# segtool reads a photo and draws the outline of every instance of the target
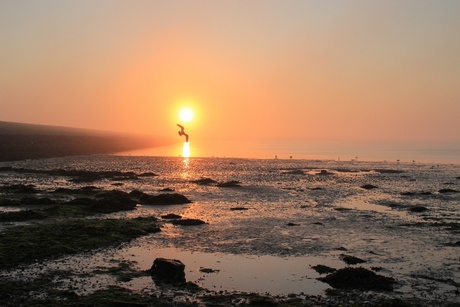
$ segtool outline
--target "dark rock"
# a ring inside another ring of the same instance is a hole
[[[175,193],[171,194],[167,193],[163,194],[160,194],[155,196],[146,194],[142,195],[139,199],[142,204],[151,205],[169,205],[182,204],[191,203],[191,202],[188,198],[183,195]]]
[[[203,178],[196,180],[190,182],[202,185],[210,185],[215,184],[218,182],[210,178]]]
[[[315,175],[332,175],[334,174],[326,170],[321,170],[320,172]]]
[[[288,225],[286,226],[298,226],[301,224],[298,224],[290,222],[286,224]]]
[[[368,190],[375,189],[379,187],[370,184],[366,184],[366,185],[361,186],[361,188]]]
[[[376,290],[391,291],[393,290],[393,286],[396,282],[395,279],[379,275],[371,271],[364,268],[351,268],[349,267],[347,268],[340,269],[335,272],[330,274],[325,277],[317,279],[330,285],[335,288],[344,289]]]
[[[426,191],[422,191],[420,192],[405,192],[401,193],[401,195],[406,196],[413,196],[418,195],[425,196],[430,195],[433,193]]]
[[[21,205],[20,201],[11,199],[0,199],[0,206],[13,206],[11,207],[19,206]]]
[[[123,198],[130,198],[130,195],[127,193],[123,191],[117,190],[101,190],[103,191],[99,191],[94,195],[98,198],[118,198],[116,197]]]
[[[412,206],[414,207],[410,207],[409,210],[412,212],[418,213],[427,211],[428,209],[426,207],[422,206]]]
[[[198,219],[181,219],[179,220],[174,220],[173,219],[172,224],[177,225],[186,226],[190,226],[206,224],[207,223],[203,221]]]
[[[113,181],[131,180],[135,180],[138,179],[137,175],[133,172],[120,172],[116,174],[115,174],[112,176],[109,175],[108,178],[109,179]]]
[[[317,273],[322,274],[327,274],[335,272],[337,270],[334,268],[332,268],[328,266],[322,265],[314,265],[316,266],[312,266],[312,270],[313,268]]]
[[[447,243],[446,246],[456,247],[460,247],[460,241],[455,242]]]
[[[154,261],[152,266],[150,270],[150,274],[154,277],[166,282],[181,283],[185,283],[185,265],[179,260],[174,259],[156,258]]]
[[[301,175],[305,175],[305,172],[304,171],[300,169],[295,169],[297,170],[293,170],[285,172],[285,174]]]
[[[138,190],[134,190],[132,191],[128,194],[132,197],[139,198],[145,195],[147,195],[147,194]]]
[[[83,173],[79,175],[74,178],[70,179],[71,182],[77,183],[92,182],[100,180],[104,179],[103,178],[103,177],[96,173],[89,172],[87,173]]]
[[[447,188],[445,189],[441,189],[437,192],[442,193],[458,193],[459,191]]]
[[[37,193],[40,191],[36,189],[34,185],[12,184],[14,185],[12,185],[2,186],[1,189],[9,192],[23,194],[30,194]]]
[[[406,196],[413,196],[416,194],[413,192],[402,192],[401,195]]]
[[[25,211],[5,212],[0,213],[0,221],[24,221],[28,220],[43,219],[47,217],[43,214],[43,213],[32,210],[23,210]]]
[[[97,200],[89,209],[94,212],[103,213],[108,213],[120,211],[126,211],[135,209],[137,202],[131,199],[128,193],[123,192],[119,191],[106,191],[111,193],[104,194],[105,196]]]
[[[174,192],[174,189],[170,188],[164,188],[159,191],[166,192]]]
[[[208,273],[216,273],[220,271],[220,270],[208,268],[204,268],[202,267],[198,270],[201,272],[210,274]]]
[[[220,183],[216,186],[221,187],[239,187],[241,186],[239,181],[238,181],[232,180],[234,181],[223,182],[225,183]]]
[[[169,213],[171,214],[162,215],[161,218],[166,219],[181,219],[182,217],[182,216],[175,214]]]
[[[241,211],[248,210],[248,208],[244,207],[234,207],[230,208],[230,210],[235,211]]]
[[[360,263],[365,263],[366,261],[356,257],[349,255],[341,254],[339,258],[347,264],[350,265],[354,265]]]
[[[96,190],[100,190],[100,188],[90,185],[92,186],[85,186],[80,188],[80,190],[85,192],[86,191],[91,191],[91,192]]]
[[[96,201],[95,199],[84,197],[81,197],[70,200],[68,203],[70,205],[81,206],[90,207],[94,205],[95,205]]]
[[[157,174],[150,172],[144,172],[146,173],[142,173],[137,176],[139,177],[153,177],[158,176]]]
[[[323,188],[321,187],[315,187],[313,188],[309,189],[311,190],[323,190]]]
[[[26,197],[21,199],[21,205],[51,205],[56,203],[55,201],[49,198],[40,198],[30,197]]]
[[[401,170],[385,169],[375,169],[374,171],[378,173],[385,174],[396,174],[403,173],[405,172]]]
[[[60,194],[79,194],[79,190],[77,190],[66,188],[58,188],[54,190],[53,193]]]

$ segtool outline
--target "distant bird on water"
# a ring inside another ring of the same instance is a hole
[[[186,138],[186,143],[190,142],[189,141],[189,138],[188,133],[187,135],[184,131],[184,127],[178,124],[176,125],[178,126],[182,129],[179,131],[178,130],[178,134],[181,136],[183,136],[183,134]]]

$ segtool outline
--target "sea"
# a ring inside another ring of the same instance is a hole
[[[364,261],[360,266],[399,280],[394,296],[426,295],[456,301],[460,279],[460,260],[458,252],[458,227],[460,220],[460,165],[449,163],[425,163],[414,161],[362,161],[358,159],[304,159],[273,157],[266,159],[199,157],[136,156],[131,155],[96,155],[4,162],[0,165],[26,169],[49,170],[53,169],[152,173],[156,176],[126,180],[106,179],[91,182],[91,186],[109,190],[133,191],[138,190],[148,194],[179,193],[192,200],[189,204],[162,206],[137,205],[136,210],[100,215],[104,218],[132,218],[140,216],[156,216],[162,224],[162,232],[142,237],[117,248],[73,256],[68,256],[42,264],[51,269],[66,267],[70,270],[78,270],[80,291],[89,291],[103,285],[119,285],[145,292],[159,291],[150,277],[141,277],[123,282],[109,276],[103,278],[85,277],[84,272],[90,273],[101,267],[113,265],[113,259],[134,262],[139,270],[147,270],[158,256],[181,260],[186,266],[186,279],[213,291],[233,291],[267,293],[274,295],[304,294],[309,295],[323,295],[330,286],[318,279],[323,276],[313,268],[317,265],[324,265],[337,269],[349,266],[342,260],[345,255],[357,257]],[[64,176],[0,171],[0,185],[32,184],[40,190],[52,191],[58,188],[81,188],[89,184],[75,182]],[[169,213],[205,221],[202,226],[175,226],[160,217]],[[41,274],[36,265],[11,274]],[[210,178],[216,183],[200,184],[197,180]],[[61,282],[62,287],[76,280],[69,281],[63,276]],[[234,183],[224,188],[217,183]],[[0,210],[19,210],[5,207]],[[3,224],[0,229],[11,226]]]

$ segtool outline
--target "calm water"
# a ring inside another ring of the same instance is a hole
[[[277,159],[194,158],[119,156],[87,156],[4,163],[0,165],[38,169],[70,169],[100,171],[112,170],[155,173],[159,176],[127,181],[102,180],[90,184],[106,189],[117,189],[129,192],[135,189],[157,195],[163,188],[170,188],[192,200],[192,204],[171,206],[140,206],[135,211],[105,215],[112,217],[160,216],[167,213],[175,213],[187,218],[197,218],[207,221],[206,225],[194,227],[180,227],[165,223],[161,233],[147,236],[134,241],[119,250],[102,252],[98,255],[65,258],[59,264],[71,267],[77,263],[85,263],[85,269],[101,266],[109,253],[111,258],[137,262],[139,269],[148,269],[156,257],[178,258],[186,264],[186,278],[210,289],[267,292],[274,294],[301,293],[320,294],[329,286],[316,280],[319,275],[310,267],[317,264],[340,268],[346,266],[340,259],[340,254],[347,253],[366,260],[364,267],[381,267],[381,274],[397,278],[401,283],[399,292],[403,294],[426,291],[427,285],[413,276],[431,276],[431,282],[448,278],[460,281],[458,250],[448,244],[458,241],[458,237],[446,227],[433,227],[433,223],[459,223],[460,193],[440,193],[440,189],[460,190],[460,165],[382,162]],[[87,185],[74,183],[63,177],[2,172],[0,176],[0,184],[33,184],[42,189],[52,191],[58,187],[77,188]],[[220,182],[235,180],[241,182],[241,187],[231,188],[198,185],[190,181],[205,177]],[[129,282],[128,286],[141,290],[154,288],[150,279],[141,278]],[[448,284],[440,282],[431,291],[437,295],[449,296],[453,289]],[[429,210],[420,214],[409,212],[412,206],[424,206]],[[214,273],[202,273],[199,268],[212,268]],[[360,187],[366,184],[374,185],[376,189],[368,190]],[[244,211],[230,210],[235,207],[245,207]],[[118,282],[107,277],[107,284]],[[87,280],[80,285],[90,285],[91,281]],[[404,196],[408,192],[412,192],[414,196]]]

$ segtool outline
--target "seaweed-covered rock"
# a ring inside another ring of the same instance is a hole
[[[249,209],[245,207],[244,207],[231,207],[230,210],[233,211],[244,211]]]
[[[239,187],[241,186],[239,181],[233,180],[231,181],[226,182],[222,183],[220,183],[216,186],[221,187]]]
[[[142,204],[149,205],[169,205],[184,204],[191,203],[191,202],[188,198],[183,195],[175,193],[163,193],[165,194],[154,195],[150,195],[146,194],[141,196],[139,200]]]
[[[364,184],[366,185],[362,185],[361,188],[364,189],[369,190],[378,188],[378,187],[371,184]]]
[[[57,202],[49,198],[42,198],[28,197],[24,197],[26,198],[22,198],[20,202],[21,202],[22,205],[51,205],[56,203]]]
[[[161,218],[164,219],[180,219],[183,217],[181,216],[176,214],[168,213],[170,214],[162,215]]]
[[[320,175],[324,176],[327,175],[325,176],[329,175],[333,175],[333,173],[326,170],[322,170],[318,173],[316,173],[316,175]]]
[[[28,220],[43,219],[47,217],[42,213],[37,211],[31,210],[21,210],[23,211],[5,212],[0,213],[0,221],[6,221],[10,222],[15,221],[24,221]]]
[[[19,200],[11,199],[0,199],[0,206],[10,206],[14,207],[16,206],[20,206],[21,204]]]
[[[174,259],[156,258],[154,261],[152,266],[150,270],[150,274],[154,277],[166,282],[177,282],[181,283],[185,282],[185,265],[179,260]]]
[[[432,195],[432,193],[428,191],[415,192],[409,191],[407,192],[402,192],[401,195],[406,196],[417,196],[417,195],[421,196],[425,196]]]
[[[69,205],[78,206],[82,206],[89,207],[93,206],[96,202],[96,200],[91,198],[85,197],[80,197],[73,199],[68,202]]]
[[[59,187],[60,188],[55,189],[53,192],[53,193],[60,194],[78,194],[80,193],[79,190],[72,189]]]
[[[130,196],[135,198],[139,198],[145,195],[147,195],[147,194],[141,191],[137,190],[134,190],[129,193]]]
[[[402,170],[386,169],[374,169],[375,172],[383,174],[398,174],[406,172]]]
[[[100,190],[102,191],[98,191],[94,196],[95,196],[98,198],[118,198],[116,197],[125,198],[130,198],[130,195],[127,193],[123,191],[117,190]]]
[[[150,172],[145,172],[140,174],[139,173],[138,177],[153,177],[158,176],[157,174]]]
[[[207,223],[199,219],[177,219],[179,220],[174,220],[173,219],[172,224],[176,225],[187,226],[192,226],[205,224]]]
[[[396,282],[396,280],[392,278],[379,275],[371,271],[364,268],[353,268],[347,267],[339,270],[324,277],[318,279],[330,285],[335,288],[344,289],[376,290],[391,291],[393,290],[393,286]]]
[[[113,212],[122,211],[133,210],[136,206],[136,201],[132,200],[128,194],[124,192],[118,191],[105,191],[109,193],[102,197],[97,200],[89,209],[94,212],[103,213],[109,213]]]
[[[341,254],[340,257],[341,260],[345,262],[345,263],[349,265],[353,265],[361,263],[365,263],[366,261],[354,256],[343,254]]]
[[[312,266],[312,270],[313,268],[317,273],[322,274],[327,274],[332,273],[336,271],[336,269],[325,265],[314,265],[316,266]]]
[[[40,191],[36,189],[34,185],[28,184],[30,185],[18,184],[14,184],[12,185],[7,185],[0,187],[0,189],[11,193],[26,194],[30,194],[37,193]]]
[[[447,188],[445,189],[440,189],[438,192],[442,194],[449,193],[459,193],[459,191]]]
[[[284,173],[285,174],[301,175],[305,175],[305,171],[301,169],[294,169],[296,170],[291,170]]]
[[[446,243],[446,246],[456,247],[460,247],[460,241],[456,241],[458,242],[452,242]]]
[[[206,185],[217,184],[217,181],[214,180],[210,178],[201,178],[201,179],[190,181],[193,183],[199,184],[202,185]]]
[[[429,209],[423,206],[412,206],[414,207],[410,207],[409,210],[410,211],[415,213],[419,213],[424,212],[428,210]]]

